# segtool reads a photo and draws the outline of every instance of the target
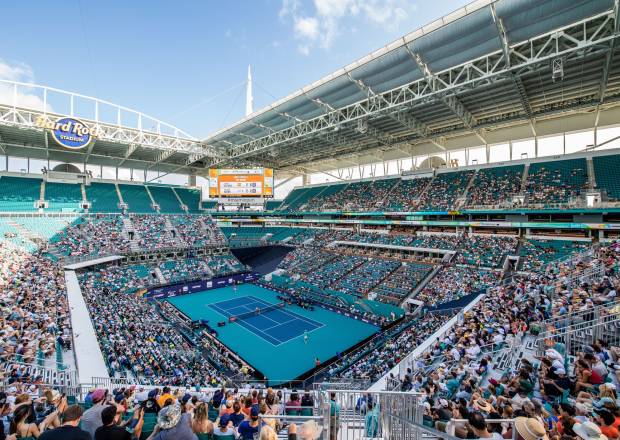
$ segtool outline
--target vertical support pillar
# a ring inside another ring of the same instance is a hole
[[[196,185],[196,174],[194,173],[190,173],[188,177],[188,185],[192,187],[195,187]]]

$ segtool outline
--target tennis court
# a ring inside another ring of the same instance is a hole
[[[296,314],[283,308],[270,310],[256,315],[256,309],[262,309],[273,305],[253,296],[245,296],[224,301],[208,305],[213,309],[228,317],[249,314],[253,315],[235,321],[233,325],[240,325],[274,345],[279,345],[301,335],[307,331],[312,331],[324,325],[313,320]]]
[[[379,327],[318,307],[311,311],[294,305],[230,323],[228,321],[229,316],[238,314],[280,303],[277,292],[252,284],[244,284],[236,287],[227,287],[168,298],[167,300],[192,320],[204,319],[218,332],[217,338],[251,365],[270,379],[271,383],[275,384],[295,379],[315,366],[314,362],[317,357],[324,362],[377,332]],[[219,321],[227,321],[223,328],[216,326]],[[308,331],[308,342],[304,341],[303,334]]]

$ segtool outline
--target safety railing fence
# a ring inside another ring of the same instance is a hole
[[[575,355],[579,352],[582,352],[585,346],[592,345],[598,340],[604,341],[611,346],[620,346],[620,309],[616,309],[615,312],[608,315],[600,316],[596,319],[574,324],[558,330],[552,329],[542,332],[534,342],[534,346],[538,355],[543,355],[547,347],[547,342],[552,342],[555,344],[563,344],[566,355]]]
[[[586,310],[578,310],[571,313],[550,318],[542,322],[541,323],[541,329],[554,329],[558,330],[576,324],[588,321],[596,320],[598,317],[612,314],[620,308],[620,300],[612,302],[598,305]]]
[[[349,390],[365,390],[370,385],[370,381],[366,380],[354,379],[343,379],[342,381],[334,382],[320,382],[312,384],[312,389],[315,391],[336,390],[340,389]]]
[[[573,275],[569,277],[560,280],[561,284],[569,288],[572,288],[583,283],[590,283],[599,279],[603,277],[605,273],[605,266],[603,263],[595,264],[595,265]]]
[[[423,407],[421,394],[380,391],[381,392],[372,392],[356,390],[327,390],[319,394],[319,407],[328,409],[329,414],[322,432],[328,432],[328,437],[322,436],[330,440],[359,440],[372,438],[393,439],[416,439],[417,426],[422,426]]]
[[[8,383],[16,378],[11,378],[11,374],[15,370],[19,372],[19,377],[26,378],[33,381],[36,379],[40,382],[52,384],[59,386],[76,386],[78,382],[77,370],[59,370],[55,368],[49,368],[42,366],[11,360],[0,363],[0,369],[5,373],[5,377],[0,383]]]

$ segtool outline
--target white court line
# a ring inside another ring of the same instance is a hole
[[[261,337],[273,346],[278,346],[282,344],[304,336],[302,334],[284,341],[266,332],[282,325],[298,320],[299,320],[315,327],[311,330],[305,332],[309,334],[327,325],[320,323],[311,319],[283,309],[274,309],[291,318],[289,321],[281,322],[260,314],[255,316],[262,316],[277,324],[262,330],[250,323],[245,319],[240,321],[251,327],[259,333],[257,336]],[[254,304],[261,306],[270,306],[275,304],[273,303],[269,303],[250,295],[246,296],[252,299],[252,302],[233,307],[234,308],[245,307],[249,311],[255,310]],[[224,310],[216,303],[211,305],[221,310]],[[269,339],[275,340],[279,342],[278,344],[273,344]],[[227,317],[233,316],[233,314],[229,314]],[[229,313],[227,308],[225,313]]]
[[[285,342],[280,339],[266,333],[262,330],[253,325],[246,320],[242,320],[238,322],[241,326],[241,322],[242,322],[256,330],[259,334],[253,332],[246,328],[246,329],[255,335],[264,338],[262,339],[274,346],[278,346]],[[226,316],[226,311],[219,306],[217,304],[211,304],[215,309],[226,317],[230,317],[231,315]],[[275,344],[268,339],[276,340],[280,343]],[[260,335],[261,333],[264,337]]]
[[[281,325],[284,325],[297,320],[298,319],[294,318],[293,319],[283,322],[277,324],[271,327],[266,328],[265,331],[267,331],[277,327]]]

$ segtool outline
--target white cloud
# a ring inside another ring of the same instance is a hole
[[[303,39],[316,40],[319,35],[319,23],[317,19],[313,17],[301,17],[295,21],[294,26],[295,32],[299,37]]]
[[[314,47],[329,49],[337,37],[343,33],[342,20],[352,17],[362,18],[371,23],[389,30],[395,30],[408,16],[408,9],[413,10],[415,5],[408,4],[406,0],[312,0],[310,7],[311,12],[304,11],[301,0],[282,0],[282,6],[278,15],[283,22],[292,22],[295,39],[299,41],[298,49],[301,54],[308,55]],[[350,27],[357,29],[354,25]]]
[[[0,82],[0,103],[12,105],[15,103],[17,106],[39,110],[43,110],[44,103],[41,97],[35,93],[35,89],[24,85],[18,85],[16,95],[13,85],[4,82]],[[0,80],[5,80],[26,83],[34,83],[34,75],[30,66],[23,63],[15,63],[11,64],[1,59],[0,60]],[[47,104],[47,110],[52,111],[51,107]]]

